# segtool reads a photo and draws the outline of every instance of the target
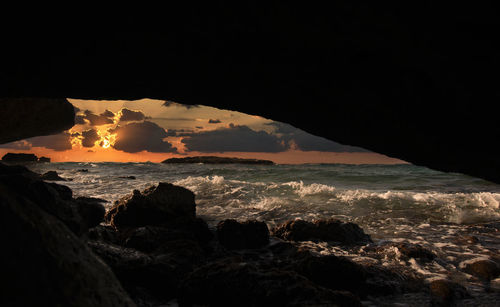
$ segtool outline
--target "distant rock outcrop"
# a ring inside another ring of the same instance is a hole
[[[168,164],[185,163],[193,163],[216,164],[252,164],[269,165],[273,165],[275,162],[268,160],[249,159],[235,158],[223,157],[209,156],[194,156],[196,157],[174,158],[167,159],[161,162]]]
[[[2,161],[8,163],[16,163],[37,162],[50,162],[51,160],[50,158],[46,157],[42,157],[38,158],[35,154],[29,153],[7,153],[2,157]]]
[[[48,171],[40,176],[40,177],[42,180],[53,181],[67,181],[67,180],[59,176],[57,172],[55,171]]]

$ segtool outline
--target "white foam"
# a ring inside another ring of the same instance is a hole
[[[296,193],[301,197],[308,196],[306,195],[325,194],[332,193],[335,191],[335,187],[327,185],[316,183],[308,184],[304,184],[303,181],[291,181],[293,182],[289,182],[282,184],[285,186],[289,186],[293,188],[295,193]]]

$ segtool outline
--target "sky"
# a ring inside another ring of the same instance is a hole
[[[290,125],[258,116],[200,105],[194,106],[161,100],[145,99],[130,101],[121,100],[107,101],[68,99],[75,107],[75,124],[71,129],[55,135],[36,137],[0,145],[0,157],[9,152],[19,152],[30,153],[51,158],[52,162],[82,161],[87,162],[160,162],[168,158],[207,155],[263,159],[270,160],[280,164],[319,163],[384,164],[405,163],[403,161],[368,151],[364,149],[340,144],[305,132]]]

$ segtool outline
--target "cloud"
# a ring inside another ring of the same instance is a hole
[[[112,116],[108,116],[113,112],[107,110],[99,115],[94,114],[93,112],[89,110],[85,110],[84,113],[85,119],[89,121],[90,125],[95,126],[97,126],[109,124],[113,124],[114,122],[112,118],[113,116],[114,118],[114,113]]]
[[[165,130],[152,122],[147,121],[139,123],[130,123],[124,126],[119,126],[108,131],[111,133],[117,133],[116,140],[113,146],[115,149],[130,153],[134,153],[142,151],[157,152],[177,152],[176,148],[172,147],[170,143],[162,140],[168,136],[168,134]]]
[[[246,126],[242,126],[232,124],[225,128],[220,128],[215,130],[193,133],[188,137],[184,138],[181,142],[184,143],[188,151],[213,152],[238,151],[239,152],[281,152],[287,149],[278,137],[270,134],[264,131],[255,131]]]
[[[86,124],[85,117],[84,115],[75,115],[75,125],[78,124],[82,125]]]
[[[166,100],[163,104],[163,106],[167,107],[174,106],[181,106],[187,108],[185,109],[198,108],[201,106],[199,105],[182,104],[175,102]]]
[[[98,134],[96,129],[90,129],[82,132],[82,146],[85,147],[90,148],[94,146],[96,141],[100,140],[100,136]]]
[[[362,148],[340,144],[321,137],[315,136],[304,131],[296,128],[288,124],[276,122],[266,124],[275,127],[275,132],[286,143],[289,148],[298,149],[304,151],[313,151],[336,152],[369,152]]]
[[[140,111],[131,110],[126,108],[124,108],[119,112],[120,116],[120,120],[121,122],[130,121],[141,121],[145,119],[146,118],[144,114]]]
[[[46,136],[41,136],[27,139],[27,141],[31,143],[33,147],[44,147],[48,149],[52,149],[56,151],[63,151],[72,149],[71,136],[69,132],[64,132],[59,134]]]
[[[25,140],[20,140],[22,141],[17,141],[4,144],[2,144],[1,143],[0,148],[14,149],[19,150],[30,150],[31,148],[32,147],[30,143]]]
[[[208,123],[211,124],[215,124],[220,123],[222,122],[218,119],[209,119]]]

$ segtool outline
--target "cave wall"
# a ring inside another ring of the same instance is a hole
[[[500,60],[496,29],[499,23],[495,9],[485,4],[450,5],[421,3],[417,5],[405,3],[393,5],[336,1],[332,8],[315,5],[240,5],[231,7],[213,3],[181,9],[169,7],[156,14],[122,16],[118,19],[64,16],[28,19],[37,26],[4,30],[0,77],[0,97],[21,97],[109,99],[136,99],[144,97],[171,100],[186,104],[200,104],[239,111],[289,123],[308,132],[345,144],[358,146],[417,164],[445,171],[461,172],[500,183],[500,166],[494,144],[499,139],[498,116],[493,107],[500,95],[497,72]]]

